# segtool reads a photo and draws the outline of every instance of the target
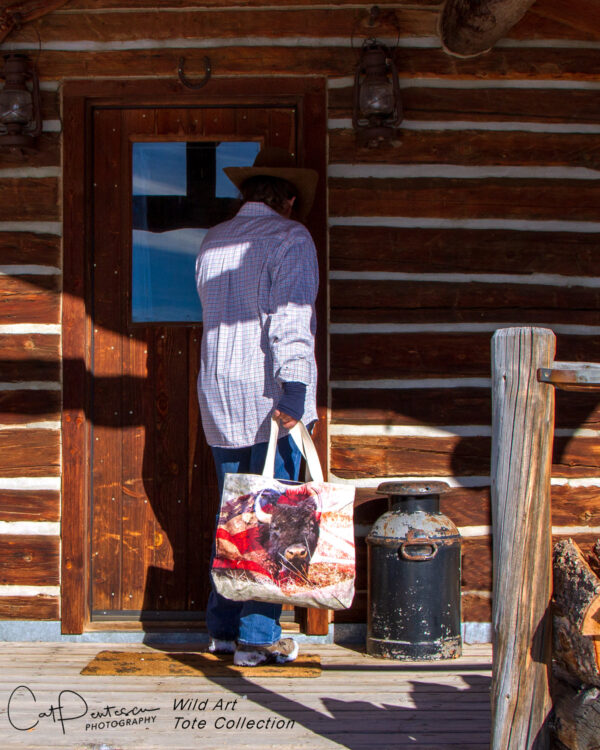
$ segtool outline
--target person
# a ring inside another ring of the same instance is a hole
[[[275,478],[297,480],[301,455],[287,432],[301,419],[307,426],[316,421],[315,302],[318,286],[318,269],[315,246],[308,230],[291,216],[306,217],[312,205],[318,177],[315,170],[296,168],[293,157],[285,150],[271,147],[260,150],[252,167],[231,167],[223,170],[240,191],[243,203],[235,217],[210,229],[203,240],[196,264],[196,281],[203,311],[203,328],[198,393],[203,428],[215,462],[220,495],[225,473],[262,473],[273,417],[280,425],[275,464]],[[281,637],[281,605],[254,601],[239,602],[226,599],[212,588],[208,601],[206,619],[211,653],[234,653],[234,664],[250,666],[268,662],[294,661],[299,650],[295,640]]]

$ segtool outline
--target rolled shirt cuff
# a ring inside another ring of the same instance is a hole
[[[282,382],[283,394],[277,406],[278,410],[288,415],[294,419],[300,420],[304,412],[305,400],[307,387],[305,383],[292,381],[290,382]]]

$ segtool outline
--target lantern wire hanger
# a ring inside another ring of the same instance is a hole
[[[367,19],[363,18],[360,25],[369,32],[376,28],[386,25],[395,28],[397,36],[394,44],[391,49],[371,35],[363,41],[355,71],[353,105],[353,125],[360,145],[374,147],[393,139],[402,120],[402,107],[397,70],[394,59],[394,54],[399,42],[400,30],[397,16],[393,10],[382,12],[378,6],[373,6]],[[358,20],[352,32],[351,45],[354,50],[355,29],[360,24]]]

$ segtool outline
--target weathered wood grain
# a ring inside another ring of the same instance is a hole
[[[448,52],[460,56],[479,55],[487,51],[498,41],[503,38],[516,23],[524,16],[535,0],[506,0],[501,5],[482,2],[471,3],[460,0],[446,0],[440,15],[439,30],[440,37]]]
[[[431,425],[435,426],[468,424],[491,425],[491,394],[487,388],[468,388],[456,386],[451,388],[332,388],[331,423],[339,424]],[[600,428],[600,397],[594,393],[556,391],[556,427],[561,428],[585,427],[595,429]]]
[[[329,181],[331,215],[336,217],[351,216],[392,216],[396,215],[461,219],[508,217],[512,219],[551,220],[559,218],[566,220],[595,220],[600,193],[600,181],[580,180],[573,182],[566,180],[508,179],[440,179],[436,178],[398,179],[355,178],[349,179],[334,178]]]
[[[539,19],[543,22],[549,19],[560,23],[570,30],[570,34],[584,34],[587,38],[600,39],[600,16],[597,4],[592,0],[576,0],[567,7],[559,0],[544,0],[530,10],[531,21],[535,22]]]
[[[60,141],[61,137],[59,133],[52,132],[50,133],[43,133],[36,139],[36,149],[31,151],[28,155],[26,161],[27,167],[56,167],[60,166]],[[18,150],[8,149],[2,156],[2,167],[6,168],[10,167],[17,168],[24,166],[24,158]],[[55,110],[54,114],[56,118],[58,113]]]
[[[553,526],[596,527],[600,525],[600,489],[596,487],[576,487],[551,485],[551,513]],[[491,526],[490,487],[455,487],[441,497],[441,510],[452,519],[457,526]],[[356,488],[356,499],[363,504],[355,508],[355,522],[363,524],[374,522],[385,510],[374,490],[366,488]],[[588,540],[586,548],[588,555],[591,544]]]
[[[17,323],[32,323],[55,324],[59,322],[60,312],[60,277],[43,275],[29,276],[11,276],[5,275],[0,277],[0,324]]]
[[[59,391],[30,390],[9,390],[0,392],[0,424],[7,425],[27,424],[35,420],[52,421],[60,420],[61,400],[61,395]]]
[[[541,321],[549,325],[553,323],[570,323],[596,325],[600,322],[600,293],[598,289],[579,286],[570,287],[532,284],[489,283],[440,281],[361,280],[331,280],[331,322],[394,322],[401,323],[424,322],[496,322],[520,320],[525,324]]]
[[[564,166],[597,169],[600,165],[600,148],[597,143],[597,137],[583,134],[486,131],[465,130],[425,131],[402,129],[394,140],[375,149],[360,146],[357,142],[356,133],[349,129],[330,129],[330,163],[399,164],[452,164],[468,166],[502,165],[521,166]],[[545,93],[536,97],[534,92],[529,92],[531,100],[544,99]]]
[[[58,597],[54,597],[42,595],[28,597],[8,596],[4,596],[0,597],[0,619],[33,620],[55,620],[59,619],[60,607],[60,601]]]
[[[553,620],[553,645],[552,654],[554,659],[583,684],[592,685],[600,687],[600,637],[596,636],[592,637],[582,635],[580,631],[567,617],[555,616]]]
[[[60,518],[60,495],[58,491],[44,490],[1,490],[0,495],[0,521],[34,521],[57,522]]]
[[[23,477],[58,476],[60,472],[60,433],[54,430],[32,428],[27,430],[9,429],[0,431],[0,476],[9,477]]]
[[[122,372],[123,355],[127,342],[122,329],[127,318],[128,290],[124,277],[128,277],[120,248],[122,218],[121,213],[126,200],[126,189],[121,180],[120,158],[122,114],[118,109],[96,110],[94,118],[93,169],[95,188],[94,192],[93,261],[95,269],[92,295],[94,312],[92,372],[93,376],[93,411],[91,415],[91,438],[94,452],[91,462],[92,498],[90,575],[91,579],[91,611],[117,611],[123,608],[122,551],[123,521],[123,484],[130,478],[123,470],[122,444],[119,431],[129,418],[124,412],[123,390],[126,382]],[[143,576],[136,585],[144,586]]]
[[[57,381],[60,376],[59,353],[59,337],[54,335],[34,334],[18,334],[14,335],[6,334],[0,334],[0,380],[14,381],[43,380]]]
[[[59,556],[60,538],[55,536],[12,535],[4,534],[0,536],[0,585],[15,585],[50,586],[59,584]]]
[[[433,86],[401,86],[401,96],[405,120],[452,122],[456,120],[465,121],[573,123],[594,123],[599,121],[600,114],[596,105],[594,90],[588,90],[535,88],[535,83],[525,88],[446,88],[442,82]],[[571,139],[547,137],[560,134],[507,132],[499,132],[485,133],[477,131],[468,132],[468,141],[463,137],[458,138],[464,149],[463,159],[479,152],[486,154],[496,138],[498,143],[497,156],[503,162],[514,157],[504,152],[509,143],[516,149],[515,160],[521,155],[526,160],[524,152],[527,141],[534,154],[545,144],[550,157],[559,143],[568,144]],[[353,109],[352,86],[330,89],[328,104],[329,118],[351,118]],[[439,158],[445,157],[439,151],[440,143],[437,139],[446,134],[429,131],[422,136],[432,139],[432,148]],[[379,154],[402,151],[396,146],[383,146],[371,150],[373,160],[380,160]],[[400,127],[399,140],[415,138],[414,144],[419,154],[425,150],[416,140],[416,134]],[[590,142],[593,137],[580,134],[570,135]],[[343,136],[353,131],[334,131]],[[459,155],[454,143],[453,152]],[[361,149],[357,152],[365,155],[365,150]],[[572,158],[577,159],[577,154],[573,151]]]
[[[58,182],[56,178],[0,178],[0,221],[55,221],[59,220],[58,203]]]
[[[40,234],[35,234],[27,232],[20,233],[0,232],[0,262],[4,265],[12,264],[16,265],[31,264],[58,267],[60,262],[60,238],[54,235]]]
[[[570,48],[568,52],[561,48],[521,48],[503,47],[492,50],[490,54],[476,59],[452,59],[440,49],[399,48],[395,55],[398,68],[407,77],[445,77],[452,79],[540,80],[559,77],[563,80],[596,80],[600,69],[600,63],[593,49]],[[42,50],[38,59],[38,69],[43,79],[52,80],[74,77],[129,77],[131,69],[142,70],[146,76],[175,77],[179,57],[184,56],[191,77],[203,70],[202,62],[207,50],[199,48],[180,48],[174,51],[157,48],[150,53],[146,50],[68,51]],[[218,70],[222,76],[237,75],[257,76],[294,74],[299,75],[314,75],[315,69],[323,76],[347,76],[356,66],[356,51],[349,47],[297,47],[290,44],[289,48],[273,46],[236,46],[212,47],[210,54],[213,70]],[[37,41],[31,44],[31,51],[37,48]]]
[[[551,659],[551,624],[549,607],[551,595],[551,553],[550,480],[554,409],[554,390],[537,382],[537,368],[550,366],[554,358],[556,338],[551,331],[543,329],[514,328],[495,332],[492,344],[493,437],[492,444],[492,494],[494,585],[492,614],[494,659],[492,678],[492,745],[498,749],[517,750],[546,746],[548,742],[547,718],[551,707],[548,678]]]
[[[448,333],[396,333],[382,334],[362,333],[358,334],[332,334],[330,339],[331,345],[331,379],[338,380],[427,377],[446,377],[450,371],[453,377],[488,377],[490,364],[489,347],[492,333]],[[600,361],[600,341],[597,336],[562,334],[557,343],[558,352],[557,356],[560,361]]]
[[[368,13],[366,9],[334,7],[328,9],[269,6],[255,9],[252,13],[241,12],[236,8],[214,9],[211,13],[202,12],[201,8],[194,9],[189,5],[180,11],[173,7],[166,22],[164,14],[150,10],[129,8],[127,12],[106,12],[101,14],[51,13],[34,24],[29,24],[11,35],[11,40],[19,42],[34,42],[38,31],[45,42],[87,41],[104,42],[149,39],[160,41],[166,39],[223,39],[252,37],[294,39],[308,34],[312,37],[351,37],[353,30],[358,34],[364,30],[379,36],[394,37],[400,28],[401,37],[436,36],[437,7],[396,8],[397,28],[388,13],[382,12],[375,27],[367,30]]]
[[[331,439],[331,465],[333,473],[340,478],[355,478],[407,476],[450,476],[487,475],[490,470],[490,437],[402,437],[333,435]],[[560,436],[555,439],[552,454],[552,476],[557,477],[587,477],[596,475],[600,452],[600,446],[596,437],[578,437],[570,438]]]
[[[562,680],[560,685],[553,690],[554,708],[554,715],[552,723],[555,736],[561,742],[564,747],[580,750],[597,747],[600,734],[600,691],[593,687],[580,687],[576,688]]]
[[[62,598],[61,629],[62,633],[81,633],[85,622],[89,617],[89,541],[88,517],[89,495],[89,425],[87,420],[89,395],[87,389],[90,352],[89,341],[92,324],[87,316],[85,295],[88,278],[88,244],[91,233],[86,212],[86,171],[89,167],[89,158],[85,146],[85,133],[82,124],[85,120],[85,101],[68,96],[70,85],[63,85],[64,168],[63,175],[64,290],[62,312],[63,391],[65,395],[61,431],[64,462],[62,474],[63,503],[61,528],[62,548],[61,573],[61,592]]]
[[[332,226],[330,232],[330,266],[332,270],[367,271],[390,271],[412,273],[492,273],[521,274],[542,273],[568,275],[595,276],[600,275],[600,260],[596,251],[598,239],[597,234],[581,233],[519,231],[501,230],[434,229],[354,226]]]

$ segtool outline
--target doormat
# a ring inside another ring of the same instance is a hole
[[[320,656],[313,654],[304,654],[298,657],[296,661],[280,665],[276,664],[261,665],[254,667],[234,666],[232,655],[225,656],[212,654],[208,652],[160,652],[102,651],[81,671],[81,675],[110,676],[195,676],[228,677],[248,676],[263,677],[308,678],[320,677],[321,671]]]

